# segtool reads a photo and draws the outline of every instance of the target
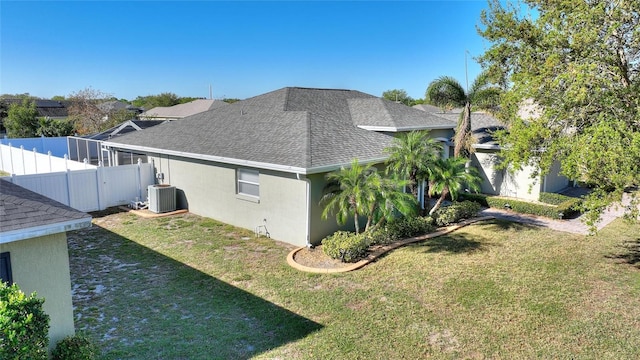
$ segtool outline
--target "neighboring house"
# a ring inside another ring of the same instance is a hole
[[[560,175],[560,162],[555,162],[547,174],[543,176],[532,177],[535,168],[530,166],[525,167],[519,171],[511,169],[498,169],[497,166],[500,162],[499,153],[501,146],[494,140],[493,132],[505,128],[496,118],[485,112],[472,112],[471,119],[472,131],[477,143],[473,145],[475,152],[471,155],[472,165],[477,168],[482,179],[481,192],[486,194],[506,196],[528,200],[538,201],[541,192],[558,192],[566,188],[570,185],[569,179]],[[463,109],[454,109],[450,111],[444,112],[439,108],[429,105],[416,105],[415,107],[441,117],[457,122]]]
[[[155,107],[140,114],[140,119],[147,120],[176,120],[200,113],[227,106],[229,104],[220,100],[198,99],[190,102],[169,107]]]
[[[390,145],[394,136],[399,133],[414,130],[431,130],[431,136],[444,142],[447,154],[455,123],[449,120],[358,91],[290,87],[281,89],[231,104],[221,108],[163,124],[138,132],[131,133],[106,141],[103,145],[111,150],[118,159],[123,152],[145,155],[155,166],[158,178],[177,188],[179,194],[178,205],[196,214],[213,218],[223,222],[269,234],[276,239],[300,246],[319,243],[324,237],[339,228],[333,218],[321,220],[322,208],[319,204],[326,182],[325,175],[344,166],[349,166],[353,158],[358,158],[361,163],[382,164],[387,157],[384,149]]]
[[[45,312],[50,316],[50,327],[49,332],[51,350],[60,339],[75,334],[70,279],[66,231],[91,227],[91,216],[4,180],[0,180],[0,273],[2,281],[17,284],[25,294],[29,294],[35,291],[38,297],[46,299],[43,306]]]
[[[104,121],[108,121],[113,114],[122,113],[130,113],[132,118],[142,113],[143,109],[121,101],[113,100],[115,101],[108,101],[98,104],[97,106],[105,115],[103,118]]]
[[[35,103],[36,108],[39,117],[46,117],[52,119],[65,119],[69,116],[68,111],[69,102],[65,101],[61,101],[41,99],[32,99]],[[5,99],[0,100],[8,105],[15,104],[22,104],[24,99],[11,99],[5,98]]]

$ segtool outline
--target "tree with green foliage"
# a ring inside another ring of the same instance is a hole
[[[408,106],[414,106],[414,99],[410,97],[404,89],[393,89],[391,90],[387,90],[382,93],[382,97],[388,100],[404,104]]]
[[[359,222],[359,216],[367,214],[373,202],[377,201],[377,195],[375,189],[377,187],[379,175],[375,167],[367,165],[360,165],[357,159],[354,159],[350,167],[343,167],[339,170],[327,174],[326,178],[328,182],[324,190],[324,194],[320,202],[325,206],[321,218],[326,219],[335,212],[337,221],[339,225],[344,225],[349,217],[353,216],[356,234],[358,234],[360,229]]]
[[[7,116],[4,121],[4,125],[7,131],[7,135],[12,138],[24,138],[35,137],[39,127],[38,112],[34,102],[25,98],[21,104],[10,104]]]
[[[456,130],[454,141],[454,156],[461,156],[468,157],[472,152],[473,139],[471,129],[471,119],[472,107],[482,109],[494,109],[498,103],[501,91],[500,87],[493,83],[490,79],[488,73],[483,72],[474,80],[471,87],[468,91],[454,78],[447,76],[440,77],[429,84],[425,94],[425,101],[429,104],[445,108],[463,107]]]
[[[74,135],[74,124],[66,119],[53,119],[44,117],[38,118],[38,128],[36,131],[36,136],[53,137],[63,137],[70,136]]]
[[[441,206],[446,197],[450,195],[452,200],[456,200],[460,192],[467,188],[478,192],[480,188],[481,179],[474,167],[467,167],[468,159],[460,157],[452,157],[445,159],[439,159],[433,169],[430,180],[433,185],[433,191],[441,195],[429,213],[430,216]]]
[[[179,96],[174,93],[169,92],[165,92],[157,95],[139,96],[131,102],[134,106],[142,108],[148,110],[155,107],[168,107],[176,105],[181,103]]]
[[[43,310],[44,299],[37,298],[36,293],[26,296],[16,284],[10,285],[0,280],[0,359],[8,360],[31,359],[48,359],[48,341],[49,317]]]
[[[428,176],[430,169],[441,156],[442,150],[442,145],[436,140],[430,137],[428,131],[413,131],[406,133],[402,133],[398,137],[394,138],[391,146],[385,149],[389,156],[386,162],[387,166],[387,174],[393,173],[398,177],[408,180],[408,186],[411,194],[417,199],[418,195],[418,186],[421,180],[425,180]]]
[[[613,1],[559,0],[555,1],[525,0],[528,10],[507,2],[504,6],[500,0],[490,0],[488,9],[482,12],[479,32],[491,45],[479,59],[491,77],[509,87],[501,102],[500,116],[508,125],[508,131],[499,133],[498,138],[504,149],[501,155],[506,162],[518,168],[529,165],[540,170],[533,176],[544,175],[556,160],[560,161],[562,175],[592,185],[594,189],[584,203],[589,216],[587,223],[593,226],[603,210],[614,201],[620,200],[625,189],[640,185],[640,25],[640,0]],[[635,210],[631,217],[638,219],[637,205],[628,207]],[[535,12],[535,16],[528,15],[528,11]]]

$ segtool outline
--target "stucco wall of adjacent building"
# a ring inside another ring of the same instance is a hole
[[[178,199],[177,204],[180,208],[187,208],[190,212],[236,226],[252,230],[258,229],[263,233],[267,230],[272,238],[300,246],[306,245],[306,181],[297,179],[296,174],[292,174],[245,167],[239,167],[259,171],[259,199],[237,194],[237,172],[238,166],[164,155],[160,156],[149,156],[156,169],[163,177],[162,183],[171,185],[176,187]]]
[[[36,291],[38,297],[46,299],[42,308],[50,317],[50,327],[49,331],[50,349],[54,348],[56,343],[67,336],[75,334],[71,291],[67,240],[65,232],[51,235],[2,244],[0,244],[0,252],[9,252],[11,257],[12,279],[26,295]]]
[[[547,192],[558,192],[568,187],[570,183],[569,179],[562,175],[560,175],[560,170],[561,166],[559,161],[554,161],[554,162],[548,174],[544,176],[543,181],[542,191]]]
[[[498,195],[537,201],[541,190],[541,181],[537,178],[530,178],[535,168],[528,166],[520,170],[502,169],[497,169],[500,159],[495,151],[484,151],[478,150],[473,154],[471,165],[477,168],[482,179],[481,188],[482,193],[493,195]]]

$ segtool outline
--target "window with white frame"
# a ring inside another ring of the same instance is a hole
[[[237,193],[241,195],[251,196],[251,197],[259,198],[259,171],[255,170],[243,169],[237,169]]]

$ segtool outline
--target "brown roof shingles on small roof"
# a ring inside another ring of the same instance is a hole
[[[0,243],[10,242],[23,239],[87,227],[91,225],[91,216],[5,180],[0,180]]]
[[[188,157],[199,155],[206,157],[216,157],[219,161],[239,164],[243,161],[269,165],[277,165],[278,169],[307,173],[321,172],[328,168],[347,164],[354,158],[364,161],[375,161],[385,158],[384,148],[391,144],[392,136],[383,132],[406,127],[425,128],[454,128],[456,123],[364,93],[352,90],[299,88],[293,87],[280,89],[228,105],[218,109],[194,115],[181,120],[159,125],[141,132],[131,133],[105,143],[105,146],[151,152],[179,154]],[[362,126],[386,127],[381,132],[365,130]]]

